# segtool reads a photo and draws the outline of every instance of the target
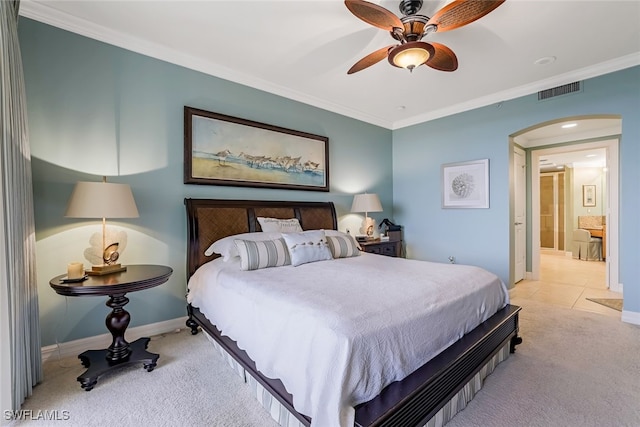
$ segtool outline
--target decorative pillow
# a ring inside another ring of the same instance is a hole
[[[241,260],[241,270],[253,270],[265,268],[282,266],[291,264],[291,259],[287,247],[283,238],[263,241],[256,241],[236,239],[235,244]]]
[[[306,263],[325,260],[329,260],[333,259],[332,255],[330,250],[323,230],[314,230],[297,233],[283,233],[282,237],[285,241],[291,257],[291,265],[296,266]]]
[[[358,249],[363,249],[360,245],[350,234],[336,230],[331,229],[327,229],[323,231],[325,231],[325,235],[328,236],[342,236],[351,237],[355,243]]]
[[[281,233],[272,233],[256,232],[254,233],[247,233],[232,235],[218,240],[211,245],[205,252],[205,256],[210,256],[214,253],[220,254],[225,262],[234,257],[239,256],[234,240],[238,239],[256,241],[263,241],[276,239],[281,237]]]
[[[258,217],[257,219],[261,227],[263,232],[280,232],[284,233],[301,232],[303,231],[299,222],[297,218],[287,219],[282,219],[262,217]]]
[[[358,247],[357,243],[353,237],[349,235],[345,234],[346,235],[332,236],[326,236],[327,241],[332,254],[333,258],[342,258],[358,256],[360,255],[360,251]]]

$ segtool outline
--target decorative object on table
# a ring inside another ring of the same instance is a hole
[[[184,106],[185,141],[184,146],[184,184],[204,184],[323,191],[329,191],[329,157],[327,137],[316,135]]]
[[[92,234],[89,240],[90,246],[84,250],[84,257],[93,265],[109,264],[109,260],[112,264],[121,257],[122,253],[126,250],[128,239],[126,231],[112,227],[106,227],[104,237],[101,231]],[[111,244],[102,242],[118,242]],[[106,247],[102,246],[106,243]]]
[[[128,184],[107,183],[104,176],[102,182],[77,182],[69,201],[65,216],[73,218],[102,218],[102,240],[99,252],[99,261],[93,265],[91,269],[86,272],[90,275],[102,275],[126,270],[126,266],[116,263],[119,257],[119,242],[107,241],[106,218],[134,218],[139,216],[133,195]]]
[[[456,0],[436,11],[432,17],[418,14],[423,4],[423,0],[400,0],[399,10],[404,15],[400,18],[390,11],[383,7],[363,0],[345,0],[345,6],[358,18],[371,25],[389,32],[391,36],[397,43],[384,47],[373,52],[358,61],[348,70],[347,74],[355,73],[371,66],[386,58],[392,66],[411,70],[423,64],[440,71],[455,71],[458,67],[457,57],[451,49],[439,43],[427,43],[421,40],[431,33],[436,32],[440,33],[458,28],[471,23],[489,13],[502,4],[506,0]]]
[[[79,262],[73,262],[68,264],[67,269],[67,280],[77,280],[85,277],[84,267],[83,264]]]
[[[368,217],[368,212],[379,212],[383,211],[380,201],[377,194],[370,193],[372,194],[367,193],[363,194],[359,194],[355,195],[352,203],[351,212],[357,213],[364,212],[365,216],[362,227],[359,232],[367,238],[365,239],[373,239],[373,234],[375,223],[373,219]]]
[[[442,165],[442,208],[489,208],[489,159],[446,164]]]
[[[584,185],[582,186],[583,192],[583,206],[586,207],[595,207],[596,205],[596,185]]]
[[[383,230],[383,235],[389,237],[388,233],[390,232],[399,231],[401,230],[401,226],[395,224],[385,217],[380,223],[378,226],[379,229]]]

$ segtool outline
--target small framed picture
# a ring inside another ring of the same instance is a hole
[[[489,208],[489,159],[483,159],[479,160],[446,164],[442,165],[442,208]]]
[[[595,207],[596,205],[596,185],[584,185],[582,186],[583,192],[583,206],[586,207]]]

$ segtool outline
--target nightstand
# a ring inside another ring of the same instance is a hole
[[[402,257],[402,242],[398,240],[394,241],[387,241],[373,240],[375,241],[359,242],[364,252],[377,254],[394,257]]]
[[[166,282],[173,271],[170,267],[158,265],[128,265],[126,271],[97,276],[88,275],[84,281],[66,281],[66,275],[61,275],[51,279],[50,285],[58,294],[66,296],[110,296],[106,305],[113,309],[106,319],[106,325],[114,340],[109,348],[101,350],[88,350],[78,356],[83,366],[88,369],[77,378],[84,390],[89,391],[94,387],[100,376],[112,370],[142,362],[145,369],[150,372],[155,368],[159,355],[146,351],[150,338],[141,338],[131,343],[125,341],[125,332],[130,320],[130,314],[123,308],[130,300],[124,296],[128,293],[151,288]]]

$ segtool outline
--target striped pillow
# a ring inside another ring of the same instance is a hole
[[[278,239],[259,241],[255,241],[236,239],[235,244],[241,259],[241,270],[253,270],[265,268],[282,266],[291,264],[290,256],[286,245],[284,239],[278,237]]]
[[[352,236],[348,235],[338,235],[334,236],[326,236],[329,247],[332,254],[333,258],[344,258],[348,257],[359,256],[360,254],[357,243]]]

